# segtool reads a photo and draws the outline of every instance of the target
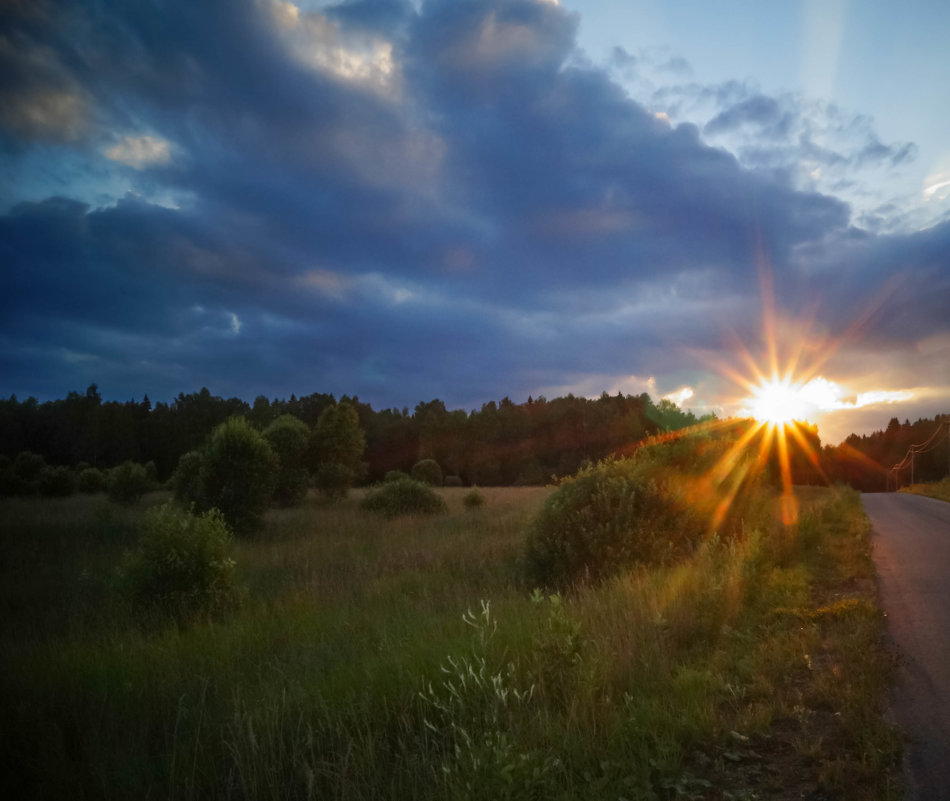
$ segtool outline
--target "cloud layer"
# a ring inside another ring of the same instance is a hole
[[[946,341],[950,295],[950,222],[915,233],[887,233],[886,221],[856,220],[847,201],[803,184],[790,165],[806,151],[823,166],[897,165],[913,156],[913,144],[880,144],[867,124],[851,122],[858,151],[823,151],[804,130],[798,100],[734,90],[700,130],[632,101],[616,71],[638,69],[638,58],[619,52],[612,65],[593,67],[575,47],[578,18],[549,1],[411,2],[364,0],[311,11],[280,0],[163,4],[59,3],[46,1],[0,9],[0,69],[13,78],[0,101],[0,157],[16,180],[1,183],[0,254],[7,290],[0,298],[0,391],[51,397],[96,380],[108,395],[164,397],[206,385],[221,394],[351,393],[380,406],[410,405],[431,397],[470,407],[503,395],[519,398],[553,387],[623,386],[632,376],[656,376],[658,395],[693,386],[696,401],[713,407],[725,397],[726,383],[710,369],[705,357],[727,359],[731,335],[753,345],[761,333],[760,271],[772,273],[783,317],[807,318],[828,343],[860,319],[831,362],[854,380],[876,373],[888,382],[863,391],[929,384],[950,387]],[[742,135],[741,145],[722,146],[721,137]]]

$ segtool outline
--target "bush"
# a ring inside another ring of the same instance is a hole
[[[305,466],[310,431],[306,424],[292,415],[286,414],[277,418],[262,432],[277,455],[280,465],[273,496],[274,501],[282,506],[291,506],[300,502],[306,493],[309,483],[309,474]]]
[[[410,475],[400,470],[390,470],[385,475],[383,479],[384,484],[410,478]]]
[[[13,461],[5,454],[0,453],[0,497],[4,497],[10,495],[15,494],[17,483],[15,475],[13,471]]]
[[[110,500],[120,503],[131,504],[136,503],[152,486],[144,466],[135,462],[127,461],[109,470],[107,481],[107,487]]]
[[[233,417],[213,429],[207,448],[200,458],[198,509],[215,508],[220,510],[229,526],[237,533],[247,532],[259,526],[275,487],[279,465],[278,457],[266,439],[242,417]]]
[[[86,467],[79,472],[77,483],[79,491],[83,493],[95,493],[103,491],[106,487],[106,477],[101,471],[93,467]]]
[[[562,483],[546,501],[534,523],[527,546],[527,562],[531,581],[547,586],[566,586],[582,580],[599,580],[636,563],[658,564],[693,550],[706,530],[703,521],[637,468],[633,459],[604,462],[584,469]]]
[[[148,511],[145,516],[137,549],[128,559],[123,574],[124,588],[136,606],[156,609],[181,621],[197,613],[212,613],[231,608],[237,601],[234,562],[230,557],[231,534],[220,511],[213,509],[197,517],[168,503]]]
[[[76,490],[77,479],[74,473],[67,467],[60,466],[56,467],[47,467],[41,472],[38,483],[40,493],[45,496],[64,497],[73,494]]]
[[[456,488],[464,486],[461,477],[455,475],[445,476],[442,486],[446,487]]]
[[[2,491],[4,495],[32,495],[38,493],[40,477],[47,466],[42,456],[28,451],[19,452],[10,465],[4,467],[0,481]]]
[[[433,486],[441,486],[443,477],[441,468],[434,459],[423,459],[415,464],[412,468],[411,473],[411,478],[417,481]]]
[[[463,498],[463,503],[466,509],[473,510],[478,508],[485,504],[486,500],[484,496],[477,487],[473,487]]]
[[[13,463],[13,469],[18,478],[25,482],[38,482],[41,473],[46,467],[46,462],[42,456],[28,451],[24,451],[17,454]]]
[[[367,493],[361,503],[361,508],[380,514],[388,518],[409,514],[434,514],[447,512],[447,506],[444,500],[426,484],[406,478],[383,484]]]

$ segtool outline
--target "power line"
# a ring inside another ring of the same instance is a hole
[[[914,484],[915,456],[935,450],[942,442],[942,438],[938,440],[938,436],[946,427],[948,438],[948,473],[950,473],[950,421],[942,420],[931,436],[921,443],[911,445],[901,461],[895,464],[890,470],[895,476],[895,485],[899,488],[899,471],[906,468],[909,460],[911,471],[911,484]]]

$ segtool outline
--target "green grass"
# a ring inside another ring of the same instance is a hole
[[[483,489],[484,507],[465,509],[463,488],[440,489],[449,514],[384,520],[359,508],[360,492],[338,505],[324,505],[311,495],[300,508],[270,511],[261,535],[237,542],[234,555],[247,596],[231,616],[182,628],[138,621],[113,587],[123,552],[134,544],[142,508],[165,500],[156,493],[135,509],[115,507],[100,497],[0,502],[0,602],[2,606],[0,744],[9,766],[0,781],[6,797],[363,799],[474,798],[766,798],[783,790],[819,791],[843,799],[895,798],[899,740],[880,716],[890,665],[881,647],[867,528],[857,495],[845,489],[812,493],[798,527],[755,533],[725,545],[712,538],[686,563],[654,570],[638,570],[563,597],[534,592],[522,579],[525,532],[550,490],[542,488]]]
[[[913,484],[902,488],[898,491],[926,496],[941,500],[950,502],[950,476],[937,482],[921,483]]]

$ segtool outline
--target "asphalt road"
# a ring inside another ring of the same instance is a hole
[[[873,556],[878,570],[883,606],[888,618],[888,633],[902,656],[892,700],[892,710],[895,720],[909,738],[905,763],[909,801],[950,801],[950,503],[905,493],[864,494],[863,501],[873,527]]]

